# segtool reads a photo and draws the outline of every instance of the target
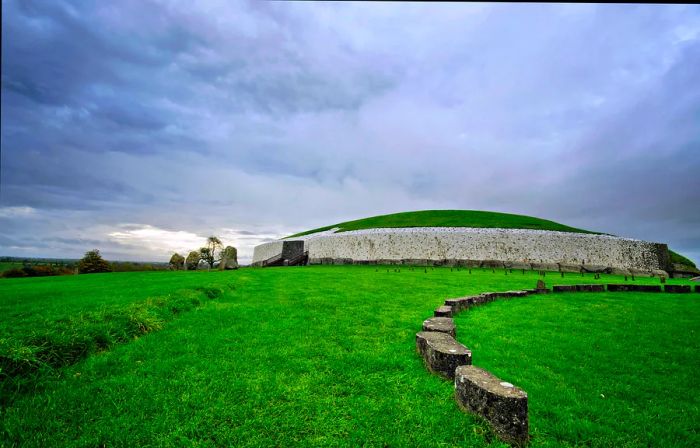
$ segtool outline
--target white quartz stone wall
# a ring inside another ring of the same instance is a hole
[[[603,235],[518,229],[434,228],[420,228],[372,229],[335,233],[331,231],[294,238],[303,240],[310,259],[324,258],[362,260],[391,260],[414,259],[445,260],[494,260],[514,262],[587,264],[600,265],[616,268],[633,268],[647,270],[664,269],[663,255],[667,250],[664,244],[655,243]],[[275,255],[274,250],[282,251],[273,242],[256,247],[253,261],[260,261]]]
[[[259,245],[254,248],[254,253],[252,263],[257,263],[268,259],[281,254],[283,247],[283,243],[280,239],[280,241],[274,241],[266,243]]]

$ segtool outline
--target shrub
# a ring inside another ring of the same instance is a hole
[[[101,257],[98,249],[94,249],[94,250],[86,252],[85,256],[79,261],[78,265],[78,269],[81,274],[86,273],[92,273],[111,272],[112,269],[109,263]]]

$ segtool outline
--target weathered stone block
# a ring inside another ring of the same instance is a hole
[[[465,297],[446,299],[444,304],[452,307],[454,315],[458,313],[469,308],[474,302],[473,297],[469,296],[470,297]]]
[[[576,286],[574,285],[554,285],[552,288],[554,293],[561,292],[575,292],[576,290]]]
[[[504,267],[508,269],[513,269],[520,270],[524,269],[527,270],[531,270],[533,266],[529,263],[519,262],[511,262],[507,261],[505,262],[504,263]]]
[[[661,285],[645,285],[623,284],[607,284],[607,290],[613,292],[611,291],[619,292],[624,291],[647,292],[661,292]]]
[[[439,332],[448,334],[454,338],[456,335],[456,327],[452,318],[444,317],[435,317],[427,319],[423,322],[422,329],[424,331],[428,331]]]
[[[453,315],[453,307],[444,305],[439,307],[434,311],[434,316],[437,317],[452,317]]]
[[[579,273],[581,272],[581,265],[576,264],[564,263],[560,263],[558,264],[560,272]]]
[[[627,276],[628,276],[632,275],[630,271],[628,269],[622,268],[612,268],[610,273],[614,275]]]
[[[506,293],[509,294],[509,297],[514,297],[512,298],[520,297],[524,297],[528,295],[528,291],[524,290],[515,290],[511,291],[507,291]]]
[[[457,367],[455,373],[455,398],[459,405],[467,411],[485,418],[490,424],[496,434],[504,441],[519,446],[524,446],[528,441],[528,434],[529,426],[527,393],[509,383],[502,381],[487,371],[471,365]]]
[[[580,285],[575,285],[576,291],[585,292],[604,292],[605,290],[604,285],[598,284],[578,284]]]
[[[448,334],[440,332],[431,332],[423,331],[416,334],[416,345],[418,353],[420,353],[424,360],[428,369],[432,372],[449,379],[455,379],[455,370],[458,366],[471,365],[472,359],[471,351],[461,344]]]
[[[582,265],[581,268],[583,272],[590,273],[604,273],[609,274],[612,270],[612,268],[606,266],[600,265]]]
[[[555,263],[531,263],[532,268],[533,270],[542,271],[558,271],[559,269],[559,265]]]
[[[664,286],[664,291],[670,293],[690,293],[691,291],[691,286],[689,285],[675,285],[667,284],[665,285]]]
[[[497,269],[503,269],[505,264],[501,261],[495,260],[483,260],[481,263],[480,267],[482,268]]]
[[[649,270],[635,269],[637,268],[630,268],[629,270],[632,275],[638,277],[652,277],[653,273]]]

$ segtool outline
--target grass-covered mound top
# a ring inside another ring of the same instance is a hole
[[[427,210],[423,211],[406,212],[377,216],[340,223],[294,234],[287,238],[296,237],[316,233],[338,227],[340,232],[355,230],[378,228],[434,227],[502,228],[511,229],[523,229],[544,230],[581,233],[598,233],[572,227],[552,221],[529,216],[495,212],[467,210]]]

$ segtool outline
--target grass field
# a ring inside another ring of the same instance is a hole
[[[0,446],[359,446],[503,446],[492,438],[485,424],[459,411],[452,397],[453,385],[427,372],[415,351],[415,334],[421,323],[444,298],[485,291],[534,287],[537,273],[474,270],[416,269],[357,266],[322,266],[314,267],[251,269],[223,272],[153,272],[0,280],[1,339],[22,342],[70,323],[77,334],[96,319],[149,302],[162,324],[157,331],[116,343],[72,365],[42,369],[31,376],[31,387],[2,389],[5,404],[1,411]],[[602,294],[550,295],[488,305],[458,317],[459,339],[473,350],[475,363],[524,388],[530,395],[532,446],[590,445],[595,446],[657,446],[657,441],[688,446],[698,445],[697,424],[700,414],[691,379],[698,361],[699,294],[686,295]],[[544,281],[551,284],[624,281],[611,275],[595,281],[592,276],[548,274]],[[220,293],[173,313],[169,301],[214,290]],[[658,283],[658,279],[636,279],[637,283]]]

